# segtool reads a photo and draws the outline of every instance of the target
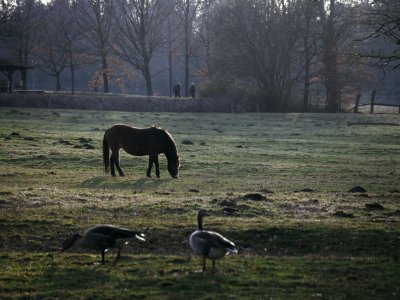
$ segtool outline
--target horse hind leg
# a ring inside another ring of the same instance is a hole
[[[117,169],[120,176],[125,176],[119,164],[119,155],[114,153],[119,153],[117,152],[113,152],[110,159],[111,165],[111,174],[112,176],[116,176],[115,173],[114,165],[115,165]]]
[[[115,163],[113,155],[111,155],[110,160],[110,171],[112,176],[114,177],[116,176],[115,171]]]
[[[154,163],[156,170],[156,178],[160,178],[159,164],[158,159],[158,155],[149,155],[149,161],[147,173],[146,175],[151,178],[151,171],[153,164]]]

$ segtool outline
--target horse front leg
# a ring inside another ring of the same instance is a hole
[[[151,171],[153,163],[153,156],[151,155],[149,155],[148,169],[147,170],[146,176],[150,178],[151,178]]]
[[[159,166],[158,155],[155,155],[154,162],[156,170],[156,177],[159,178],[160,178],[160,173]]]

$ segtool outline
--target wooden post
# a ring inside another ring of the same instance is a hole
[[[358,94],[356,98],[355,106],[354,109],[354,113],[358,113],[359,112],[358,109],[361,96],[361,94]]]
[[[374,90],[372,91],[371,100],[370,113],[372,114],[374,111],[374,106],[375,98],[376,90]]]

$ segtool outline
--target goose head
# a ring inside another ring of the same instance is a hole
[[[66,250],[70,249],[75,243],[75,242],[81,238],[82,238],[82,235],[78,233],[75,233],[69,237],[64,241],[60,250],[60,252],[64,252]]]

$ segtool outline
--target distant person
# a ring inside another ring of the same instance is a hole
[[[195,98],[196,88],[195,84],[193,83],[192,82],[189,89],[189,93],[190,95],[193,99]]]
[[[180,88],[181,88],[179,83],[178,83],[174,86],[173,90],[175,95],[175,98],[180,97],[178,98],[182,97],[180,95]]]

